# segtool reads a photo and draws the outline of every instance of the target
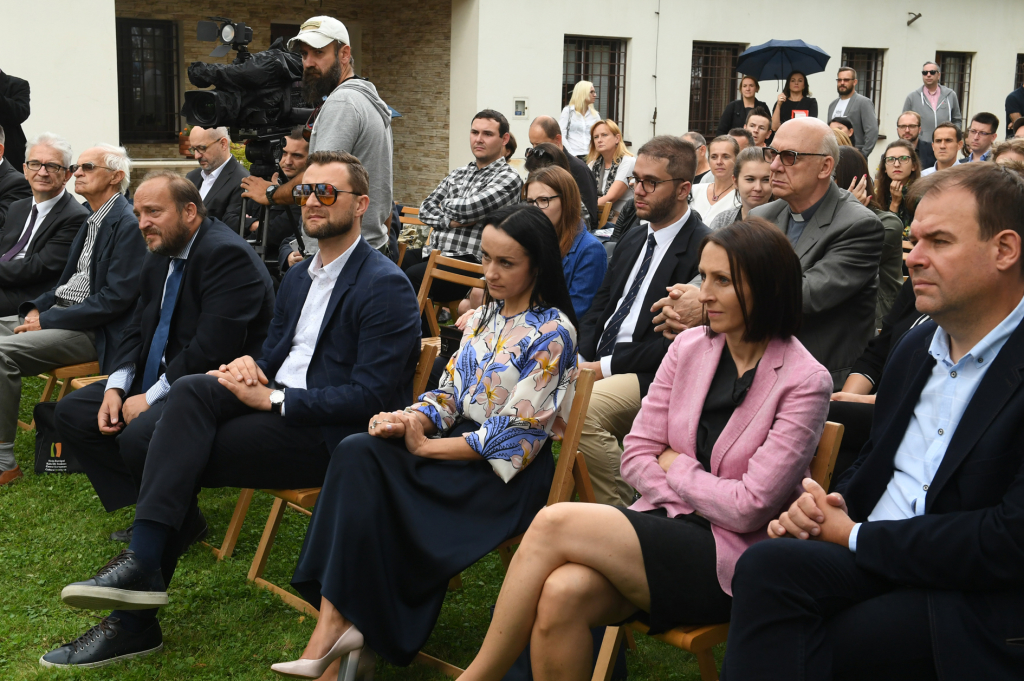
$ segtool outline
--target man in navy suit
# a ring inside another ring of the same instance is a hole
[[[199,193],[191,183],[170,170],[148,174],[135,193],[134,210],[139,215],[138,226],[150,251],[141,261],[141,273],[135,273],[139,294],[130,322],[120,330],[119,350],[105,371],[110,377],[69,395],[57,404],[56,424],[67,453],[81,464],[107,512],[135,504],[151,438],[172,385],[183,376],[206,373],[243,354],[259,355],[274,309],[273,281],[252,248],[234,230],[207,214]],[[183,527],[186,546],[201,538],[208,528],[199,510]],[[131,529],[114,532],[112,540],[130,541]]]
[[[330,151],[311,154],[303,183],[293,189],[301,196],[304,228],[321,246],[317,256],[292,267],[283,280],[261,359],[241,356],[207,375],[184,376],[174,383],[149,446],[130,546],[91,579],[65,587],[61,598],[73,607],[116,608],[76,645],[70,643],[42,656],[44,666],[96,666],[155,652],[163,647],[155,608],[167,603],[166,586],[176,566],[180,544],[173,538],[196,511],[196,497],[201,487],[291,488],[319,486],[323,480],[331,453],[344,436],[366,430],[371,415],[408,405],[419,348],[419,309],[412,286],[399,268],[360,237],[360,219],[369,206],[369,178],[357,159],[347,153]]]
[[[893,351],[880,381],[870,439],[831,495],[807,478],[803,495],[768,528],[770,538],[796,537],[797,541],[764,541],[751,547],[738,562],[732,586],[734,597],[725,668],[728,678],[745,681],[769,679],[1024,679],[1024,318],[1024,276],[1022,254],[1024,234],[1024,181],[1018,173],[989,164],[970,164],[933,174],[914,186],[917,209],[911,231],[914,248],[907,258],[919,310],[934,319],[907,333]]]

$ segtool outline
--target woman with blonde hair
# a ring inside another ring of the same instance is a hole
[[[588,81],[580,81],[575,85],[569,104],[562,110],[559,122],[564,147],[567,152],[583,160],[587,153],[591,131],[594,125],[601,120],[601,116],[594,106],[596,98],[596,91],[592,82]]]
[[[634,196],[628,184],[634,168],[635,158],[627,149],[622,139],[621,131],[617,124],[610,119],[598,121],[592,128],[589,150],[586,160],[590,166],[596,185],[598,197],[597,206],[600,211],[606,203],[613,203],[607,222],[614,223],[623,206]]]

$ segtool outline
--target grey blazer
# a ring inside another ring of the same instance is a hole
[[[821,205],[806,226],[795,246],[803,272],[803,322],[798,338],[811,354],[830,371],[836,391],[841,388],[852,366],[874,334],[880,257],[882,252],[884,227],[878,217],[856,200],[850,192],[840,188],[832,182]],[[786,232],[792,209],[783,199],[752,209],[750,214],[768,220]]]
[[[852,120],[854,127],[854,144],[863,154],[866,160],[874,148],[878,138],[879,131],[877,118],[872,101],[868,98],[858,93],[854,92],[846,108],[844,115]],[[829,104],[827,122],[832,120],[834,111],[839,101],[838,97]]]

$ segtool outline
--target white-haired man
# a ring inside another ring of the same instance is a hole
[[[250,175],[247,169],[233,157],[230,147],[231,141],[228,129],[224,127],[206,129],[194,126],[189,135],[190,147],[200,167],[188,173],[186,177],[198,188],[208,215],[220,220],[235,230],[239,230],[242,208],[242,181]]]
[[[58,274],[43,293],[20,304],[14,315],[0,318],[0,486],[22,476],[13,456],[22,375],[34,375],[57,367],[99,360],[102,373],[111,373],[122,329],[129,319],[138,296],[140,268],[146,248],[130,205],[122,194],[130,180],[131,163],[124,148],[102,145],[84,151],[76,164],[69,167],[70,146],[59,137],[44,134],[30,143],[25,166],[34,194],[30,208],[37,214],[35,229],[39,230],[31,240],[44,237],[48,222],[69,213],[75,217],[66,221],[70,226]],[[58,187],[63,196],[40,217],[46,199],[43,180]],[[91,214],[64,192],[64,184],[72,174],[75,178],[75,192],[87,199]],[[0,249],[6,248],[6,231]],[[60,216],[53,212],[63,206]]]

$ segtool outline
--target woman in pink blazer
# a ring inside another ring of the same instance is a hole
[[[628,509],[581,503],[556,504],[541,511],[532,523],[508,570],[483,647],[460,680],[500,679],[529,642],[535,679],[590,679],[593,656],[591,628],[641,618],[657,633],[684,624],[729,621],[731,581],[737,559],[748,546],[767,537],[766,525],[797,497],[825,423],[832,382],[829,374],[795,338],[802,317],[802,268],[788,240],[776,227],[757,217],[718,230],[704,239],[700,263],[704,325],[679,334],[662,363],[626,440],[621,473],[643,496]]]

